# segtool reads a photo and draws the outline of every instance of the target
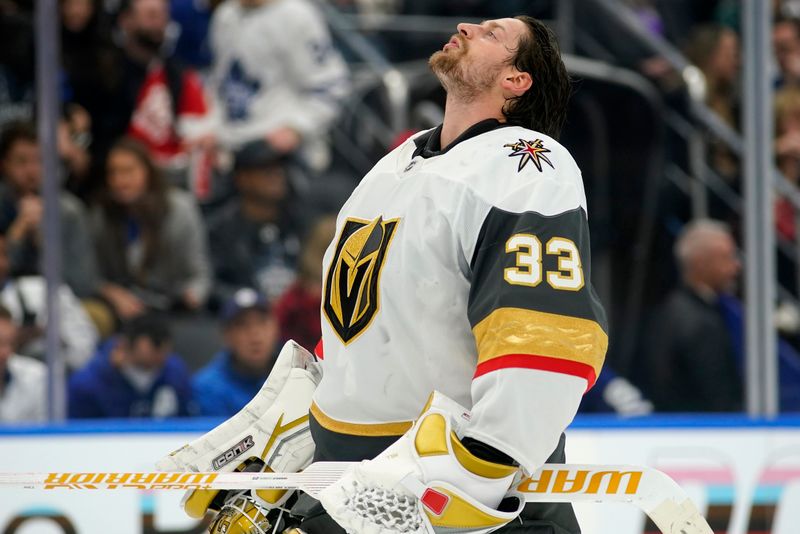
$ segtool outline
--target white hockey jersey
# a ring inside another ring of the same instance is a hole
[[[599,374],[607,346],[605,315],[590,282],[591,268],[585,195],[579,169],[565,148],[541,133],[489,120],[474,125],[444,151],[439,151],[439,128],[410,139],[381,160],[362,181],[339,213],[336,238],[325,253],[322,331],[323,377],[315,395],[312,413],[323,428],[344,434],[386,436],[402,434],[421,411],[432,390],[439,390],[473,411],[466,435],[486,443],[513,457],[529,473],[545,462],[577,410],[581,397]]]
[[[210,30],[213,61],[211,82],[221,143],[233,148],[283,126],[292,127],[307,138],[324,134],[339,112],[342,99],[349,91],[349,75],[343,59],[333,45],[324,18],[310,0],[270,0],[259,7],[245,8],[236,0],[226,0],[214,13]]]

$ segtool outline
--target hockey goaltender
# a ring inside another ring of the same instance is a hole
[[[564,462],[564,430],[574,417],[581,398],[600,372],[607,348],[606,317],[592,286],[586,200],[580,171],[568,151],[556,141],[566,113],[571,84],[553,34],[538,20],[524,16],[458,25],[457,32],[429,62],[448,94],[443,125],[416,135],[381,159],[363,180],[338,214],[337,234],[324,256],[322,339],[313,355],[289,341],[261,391],[241,412],[207,434],[165,457],[158,465],[162,470],[300,470],[313,461],[363,461],[322,492],[320,499],[277,491],[189,491],[184,500],[185,511],[196,518],[217,511],[210,531],[216,533],[396,534],[489,533],[572,534],[581,532],[570,504],[526,505],[512,484],[546,462]]]

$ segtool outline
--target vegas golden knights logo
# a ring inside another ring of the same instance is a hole
[[[383,220],[379,217],[371,221],[349,218],[345,222],[338,240],[332,262],[328,269],[325,283],[323,308],[326,318],[343,343],[347,344],[358,336],[368,327],[379,309],[379,278],[385,259],[389,245],[400,219]]]

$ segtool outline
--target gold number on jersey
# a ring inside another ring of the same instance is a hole
[[[509,284],[535,287],[539,285],[544,277],[550,286],[557,290],[578,291],[584,286],[584,278],[581,259],[577,245],[571,240],[561,237],[553,237],[547,242],[544,253],[558,257],[558,270],[544,272],[542,267],[543,253],[541,242],[537,237],[531,234],[515,234],[507,240],[505,248],[506,253],[515,253],[515,266],[504,269],[504,278]]]

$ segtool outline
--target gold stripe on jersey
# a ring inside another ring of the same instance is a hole
[[[605,356],[609,339],[599,323],[591,320],[518,308],[497,308],[474,327],[473,332],[477,345],[479,366],[496,359],[517,355],[529,355],[573,362],[591,367],[595,376],[599,375]]]
[[[342,434],[361,436],[380,437],[400,436],[406,433],[413,425],[413,421],[409,421],[385,423],[367,424],[346,422],[337,420],[324,413],[313,401],[309,410],[315,419],[321,426],[330,431]]]

